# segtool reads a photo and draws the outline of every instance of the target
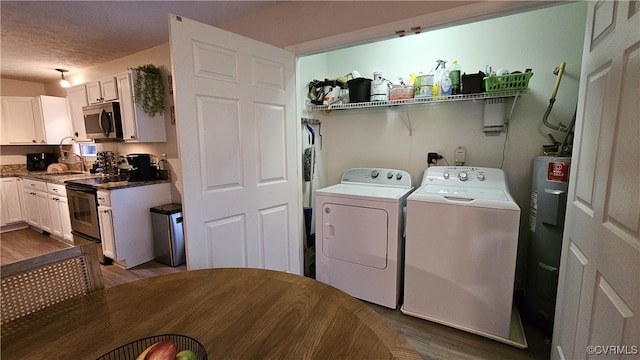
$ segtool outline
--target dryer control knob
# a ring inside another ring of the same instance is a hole
[[[478,174],[478,180],[483,181],[486,179],[485,175],[483,174]]]
[[[458,179],[461,181],[467,181],[468,179],[468,174],[465,172],[460,172],[458,175]]]
[[[396,176],[396,180],[401,180],[402,178],[402,173],[397,173]]]
[[[379,173],[377,170],[373,170],[371,173],[371,177],[374,179],[378,177]]]
[[[387,175],[387,179],[391,179],[393,178],[393,174],[392,172],[388,172]]]

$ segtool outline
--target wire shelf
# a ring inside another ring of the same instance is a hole
[[[527,90],[518,90],[516,91],[507,91],[487,92],[468,94],[451,95],[445,96],[419,97],[410,99],[393,100],[369,102],[347,103],[336,103],[328,105],[315,105],[307,103],[309,110],[340,110],[391,107],[401,105],[432,104],[460,101],[479,100],[497,98],[516,97]]]

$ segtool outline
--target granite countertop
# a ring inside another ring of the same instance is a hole
[[[58,184],[64,184],[69,181],[104,177],[100,174],[84,173],[77,171],[54,172],[38,171],[29,171],[23,168],[7,168],[3,167],[0,177],[18,177]],[[141,186],[170,182],[170,180],[161,180],[139,181],[130,182],[125,180],[126,181],[110,181],[98,184],[94,184],[93,187],[99,190],[111,190]]]

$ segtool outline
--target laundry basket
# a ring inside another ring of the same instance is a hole
[[[490,76],[484,78],[486,92],[511,91],[520,90],[524,90],[528,88],[529,80],[533,74],[532,72],[527,72],[523,73],[519,73],[497,76]]]

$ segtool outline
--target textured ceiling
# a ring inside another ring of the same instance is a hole
[[[389,31],[388,36],[394,36],[395,30],[410,30],[402,26],[438,27],[434,19],[452,21],[464,18],[469,21],[510,11],[521,11],[548,2],[539,0],[491,1],[432,0],[414,1],[393,0],[389,1],[312,1],[244,1],[24,1],[0,1],[0,77],[10,79],[42,83],[52,82],[61,77],[56,68],[66,69],[72,73],[130,55],[169,42],[168,14],[173,13],[280,47],[284,47],[330,36],[335,36],[388,23],[397,24],[401,22],[400,28]],[[406,20],[422,14],[439,14],[448,15],[438,16],[425,23],[408,24]],[[468,6],[477,10],[464,9]]]
[[[169,37],[167,14],[174,13],[212,25],[228,22],[282,3],[274,1],[7,1],[1,0],[0,4],[1,44],[0,75],[3,78],[43,83],[55,80],[61,76],[54,68],[66,69],[72,72],[119,58],[168,42]]]

